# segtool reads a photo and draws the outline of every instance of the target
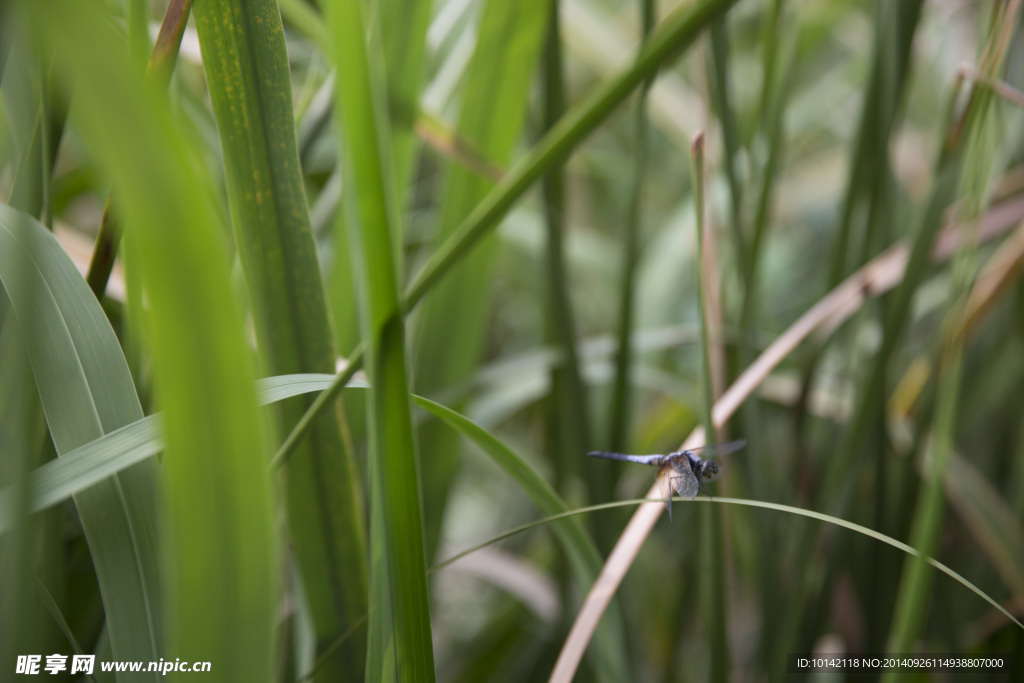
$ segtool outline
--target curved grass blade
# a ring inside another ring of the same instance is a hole
[[[913,547],[896,539],[858,524],[826,514],[791,506],[767,502],[715,496],[715,498],[696,498],[691,500],[675,497],[675,502],[728,504],[767,509],[801,516],[821,521],[853,531],[885,543],[912,556],[920,558],[932,566],[967,588],[1001,613],[1010,621],[1024,631],[1024,624],[1020,621],[997,601],[956,571],[934,558],[922,555]],[[662,500],[646,498],[612,502],[570,510],[522,525],[462,551],[430,568],[431,573],[447,566],[473,552],[515,535],[542,525],[578,515],[618,507],[641,505],[654,503],[660,506]]]
[[[26,214],[0,204],[0,279],[10,299],[11,309],[26,337],[26,346],[51,436],[59,456],[143,416],[133,383],[115,335],[101,309],[67,255],[50,232]],[[163,655],[163,610],[157,556],[157,473],[153,462],[143,462],[75,495],[75,503],[90,549],[104,605],[115,658],[154,661]]]

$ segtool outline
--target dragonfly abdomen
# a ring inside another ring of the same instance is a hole
[[[655,455],[636,455],[610,452],[600,451],[590,451],[587,456],[593,457],[638,463],[652,465],[661,466],[667,461],[667,457],[661,454]]]

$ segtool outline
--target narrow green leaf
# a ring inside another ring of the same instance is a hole
[[[925,559],[936,551],[945,511],[944,481],[953,446],[956,422],[956,414],[962,375],[962,346],[958,345],[950,351],[950,357],[941,370],[938,412],[935,421],[935,428],[926,447],[924,481],[916,503],[911,534],[911,543],[919,552],[919,556],[905,562],[899,587],[887,647],[889,652],[911,652],[929,612],[928,603],[932,587],[932,573]],[[906,680],[906,672],[887,671],[882,679],[888,681]]]
[[[331,56],[338,73],[334,111],[342,144],[340,154],[346,191],[346,222],[353,269],[358,275],[362,335],[367,349],[366,371],[372,388],[369,403],[370,528],[370,561],[371,571],[366,680],[435,680],[416,447],[411,418],[404,329],[398,279],[401,228],[391,170],[390,137],[382,99],[385,91],[380,74],[373,71],[377,62],[373,38],[379,31],[376,14],[364,15],[363,0],[338,0],[328,4],[326,15],[335,51]]]
[[[203,64],[220,136],[233,226],[253,312],[262,367],[270,374],[334,370],[334,353],[330,325],[297,153],[286,45],[276,1],[210,0],[195,4],[193,10],[203,56]],[[337,415],[325,415],[312,423],[310,437],[289,461],[287,480],[288,521],[321,648],[326,647],[366,612],[367,576],[362,503],[356,464],[343,447]],[[364,672],[365,642],[358,634],[318,673],[318,680],[354,680]],[[310,400],[286,404],[281,411],[285,430],[298,421]]]
[[[556,489],[560,480],[575,470],[575,456],[589,450],[590,431],[586,388],[581,376],[579,355],[577,348],[575,317],[571,299],[566,253],[566,171],[558,167],[543,178],[544,215],[547,231],[547,244],[545,260],[547,278],[544,303],[546,308],[545,340],[556,349],[550,371],[552,409],[548,417],[549,457],[556,468]],[[564,115],[567,100],[559,14],[560,0],[550,0],[544,50],[544,126],[547,131]],[[479,368],[473,375],[478,379],[481,374]]]
[[[116,338],[99,305],[52,234],[30,216],[0,204],[0,279],[10,298],[13,313],[27,337],[25,344],[53,442],[59,455],[143,417],[128,369]],[[144,462],[75,496],[75,503],[92,556],[104,603],[113,651],[117,658],[155,660],[163,655],[163,601],[157,565],[158,550],[156,496],[158,476],[153,462]]]
[[[727,22],[724,17],[712,22],[709,33],[709,86],[711,102],[721,127],[723,150],[722,164],[729,190],[730,212],[727,220],[731,229],[733,244],[738,265],[737,270],[742,279],[748,271],[747,258],[747,247],[743,229],[743,190],[739,180],[737,167],[741,141],[738,118],[731,89],[730,69],[731,55]]]

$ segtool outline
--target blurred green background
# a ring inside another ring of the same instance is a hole
[[[379,680],[532,681],[551,677],[584,601],[616,543],[641,546],[574,672],[577,681],[767,681],[787,679],[788,652],[1017,654],[1004,680],[1024,677],[1024,398],[1024,146],[1020,3],[901,0],[379,0],[7,1],[0,7],[0,503],[0,680],[14,679],[19,654],[97,654],[97,671],[78,680],[159,680],[162,674],[100,672],[99,661],[210,661],[210,673],[171,672],[170,677],[233,681]],[[679,503],[648,533],[628,526],[635,502],[534,526],[432,571],[433,565],[517,527],[581,507],[645,497],[655,470],[585,457],[588,450],[667,454],[701,426],[707,442],[746,438],[700,504]],[[938,673],[887,673],[885,680],[953,680]]]

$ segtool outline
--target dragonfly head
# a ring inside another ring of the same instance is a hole
[[[718,465],[713,460],[702,460],[700,464],[700,470],[699,474],[702,480],[707,481],[712,481],[717,478],[719,471]]]

